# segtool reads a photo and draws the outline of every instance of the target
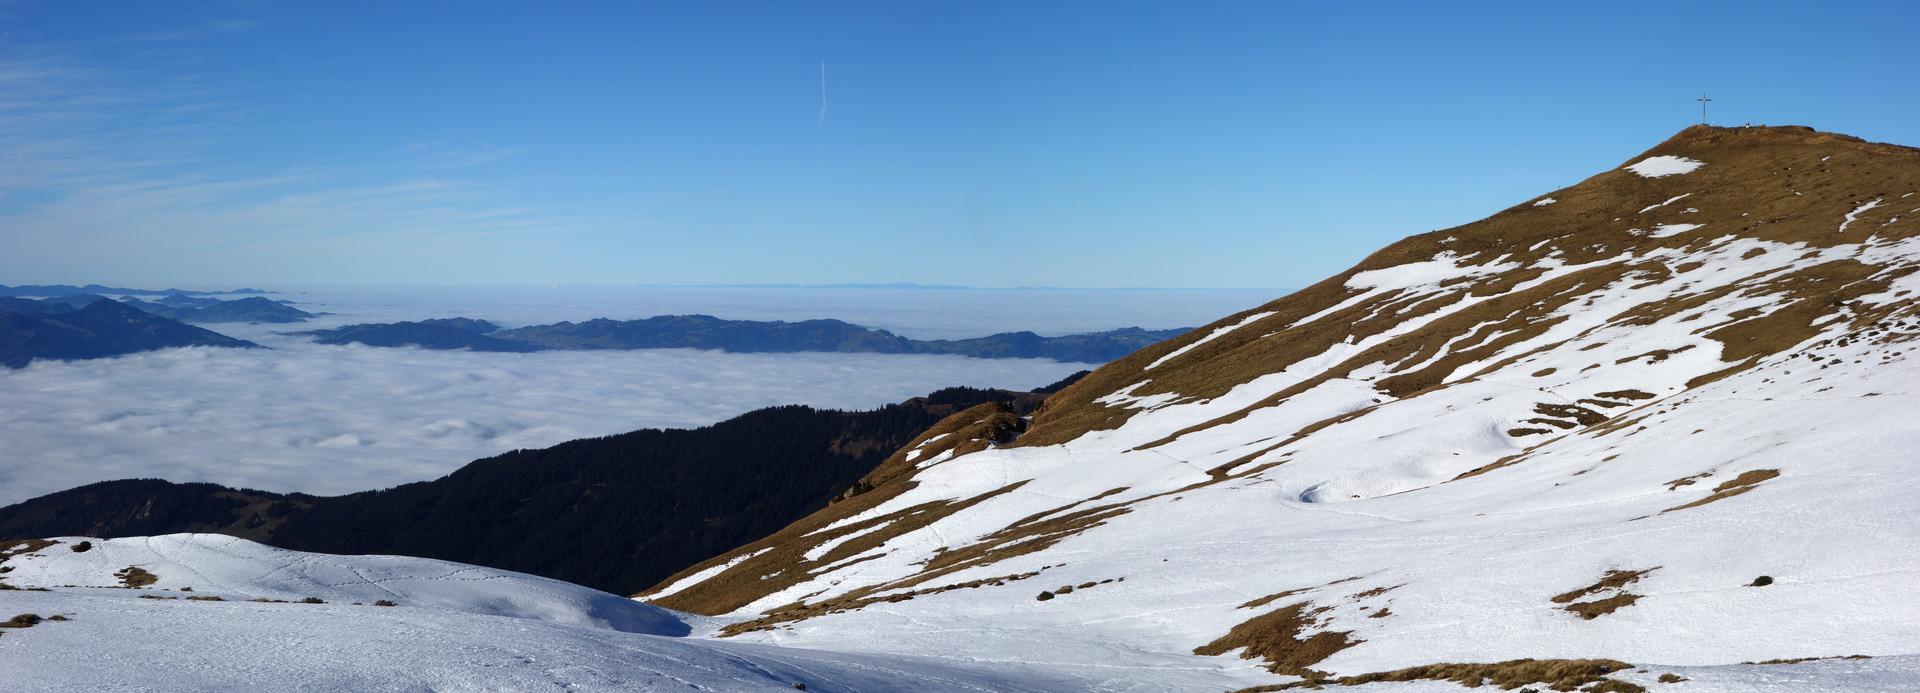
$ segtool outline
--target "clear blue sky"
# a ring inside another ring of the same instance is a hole
[[[1717,123],[1805,124],[1883,141],[1920,145],[1920,60],[1913,51],[1920,3],[1592,3],[1571,11],[1537,3],[817,3],[639,3],[133,2],[0,0],[0,283],[96,281],[129,284],[602,284],[915,282],[993,286],[1297,287],[1339,270],[1397,237],[1466,222],[1620,163],[1697,119],[1696,95],[1710,91]],[[827,64],[828,111],[821,121],[821,63]]]

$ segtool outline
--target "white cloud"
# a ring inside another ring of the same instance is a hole
[[[792,403],[839,408],[869,408],[956,384],[1031,389],[1086,366],[1039,360],[983,360],[958,357],[855,354],[734,354],[685,350],[503,354],[324,346],[281,338],[272,350],[176,349],[94,361],[39,363],[0,375],[0,505],[95,481],[133,477],[212,482],[272,490],[335,494],[439,477],[474,458],[648,427],[686,427],[707,424],[760,407]]]

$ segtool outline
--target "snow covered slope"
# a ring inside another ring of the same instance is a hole
[[[1616,169],[1465,226],[1412,237],[1317,285],[1112,363],[1051,398],[1027,427],[964,412],[887,461],[857,494],[772,536],[668,579],[641,599],[726,619],[725,638],[843,651],[936,655],[992,664],[1042,665],[1089,689],[1204,690],[1310,681],[1354,685],[1385,678],[1411,690],[1457,689],[1447,678],[1617,690],[1920,690],[1920,486],[1915,398],[1920,372],[1920,151],[1796,128],[1693,127]]]
[[[0,543],[0,691],[166,690],[170,691],[369,690],[521,691],[540,690],[767,690],[868,691],[904,688],[947,691],[1050,690],[1064,684],[1043,671],[987,671],[918,658],[846,655],[680,637],[691,629],[677,614],[586,588],[537,577],[426,559],[381,556],[351,557],[284,551],[221,535],[197,534],[111,540],[60,538],[54,542]]]
[[[627,632],[678,636],[690,633],[690,625],[668,611],[569,583],[518,573],[437,560],[394,556],[339,556],[289,551],[219,534],[179,534],[167,536],[92,540],[80,537],[53,538],[68,550],[41,550],[7,560],[4,581],[14,586],[94,588],[137,586],[227,598],[295,601],[312,598],[328,602],[387,602],[480,614],[514,617]],[[91,548],[80,553],[70,549],[83,541]],[[128,567],[139,569],[146,577],[129,577]]]

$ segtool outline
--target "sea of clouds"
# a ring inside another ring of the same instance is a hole
[[[871,408],[955,385],[1029,390],[1091,366],[1042,360],[867,354],[736,354],[698,350],[574,351],[510,354],[321,345],[276,331],[346,323],[463,315],[519,324],[601,316],[624,318],[675,312],[708,312],[731,318],[776,319],[838,317],[919,337],[974,336],[1013,328],[1055,334],[1140,324],[1151,328],[1198,324],[1260,302],[1251,295],[1209,292],[1113,292],[1066,297],[1014,292],[859,291],[801,292],[758,290],[600,292],[406,291],[290,294],[305,309],[335,312],[309,325],[214,325],[217,331],[259,342],[270,349],[185,348],[79,362],[37,362],[22,370],[0,370],[0,506],[95,481],[139,477],[211,482],[266,490],[337,494],[439,477],[472,460],[512,450],[650,427],[695,427],[767,406],[796,403],[831,408]]]
[[[507,354],[327,346],[289,340],[270,350],[186,348],[80,362],[38,362],[18,371],[0,372],[0,506],[93,481],[138,477],[211,482],[269,490],[335,494],[435,478],[474,458],[648,427],[697,427],[765,406],[800,402],[830,408],[870,408],[957,384],[1031,390],[1086,366],[1041,360],[988,360],[943,356],[844,354],[741,354],[688,350]]]

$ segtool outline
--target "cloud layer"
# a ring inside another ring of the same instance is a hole
[[[40,363],[0,375],[0,505],[95,481],[133,477],[212,482],[267,490],[335,494],[435,478],[471,460],[509,450],[643,428],[699,426],[764,406],[792,403],[838,408],[869,408],[956,384],[1027,389],[1047,384],[1084,366],[1040,360],[984,360],[959,357],[856,354],[733,354],[687,350],[497,354],[324,346],[280,339],[272,350],[174,349],[96,361]]]

